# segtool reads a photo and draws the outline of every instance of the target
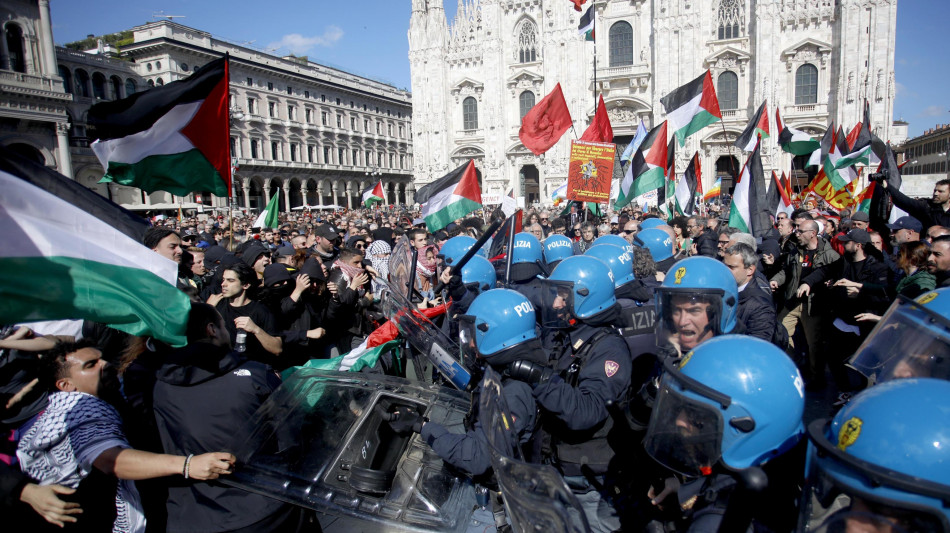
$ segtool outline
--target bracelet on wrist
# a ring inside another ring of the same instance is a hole
[[[190,475],[190,463],[195,454],[189,454],[186,458],[184,463],[183,470],[183,475],[185,479],[189,479]]]

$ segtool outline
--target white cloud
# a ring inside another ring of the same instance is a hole
[[[920,112],[917,116],[926,117],[938,117],[943,115],[947,113],[945,106],[933,105],[927,107]]]
[[[301,55],[306,53],[315,46],[328,47],[332,46],[343,37],[344,31],[340,28],[332,25],[327,27],[322,35],[307,37],[297,33],[284,35],[280,41],[270,43],[267,48],[276,50],[285,49],[296,55]]]

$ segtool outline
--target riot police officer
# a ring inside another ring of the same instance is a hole
[[[695,532],[746,531],[753,519],[768,526],[787,530],[795,515],[798,483],[803,467],[800,457],[793,452],[803,436],[804,386],[798,369],[782,350],[763,340],[743,335],[726,335],[703,343],[685,355],[679,363],[667,360],[644,444],[647,453],[670,471],[664,482],[654,484],[648,495],[656,505],[668,513],[663,521],[676,523],[675,530]]]
[[[654,227],[650,229],[641,229],[634,238],[633,245],[649,249],[656,264],[656,272],[667,273],[670,268],[677,260],[674,255],[673,246],[674,242],[672,238],[669,234],[662,230]]]
[[[511,271],[508,276],[509,282],[508,288],[519,292],[528,298],[536,309],[541,307],[542,286],[541,281],[546,273],[541,243],[533,234],[522,232],[515,235],[512,247],[511,264]]]
[[[535,459],[551,464],[560,471],[580,501],[592,529],[596,531],[610,531],[621,527],[614,503],[619,482],[615,477],[625,471],[619,466],[625,456],[613,447],[623,441],[616,433],[625,431],[622,414],[615,409],[625,397],[630,385],[630,360],[627,348],[616,329],[619,314],[611,271],[602,261],[589,256],[572,256],[562,261],[544,282],[543,327],[560,329],[562,340],[549,367],[522,360],[511,365],[507,375],[531,383],[534,397],[541,409],[541,431],[535,442]]]
[[[469,314],[459,316],[459,342],[464,355],[483,361],[499,372],[504,372],[513,363],[523,361],[534,364],[542,364],[547,360],[535,332],[535,309],[527,298],[513,290],[493,289],[478,295],[469,307]],[[422,437],[443,460],[464,471],[477,476],[486,472],[491,467],[488,443],[474,411],[466,418],[466,432],[462,434],[452,433],[442,425],[426,421],[414,412],[399,413],[390,423],[397,432],[417,431]],[[535,426],[536,408],[529,386],[521,381],[506,379],[503,383],[503,394],[511,412],[517,434],[526,442]],[[473,401],[473,409],[479,404]]]
[[[946,503],[950,500],[950,438],[946,429],[950,426],[950,382],[931,378],[908,378],[882,383],[859,393],[829,421],[819,419],[808,425],[809,455],[806,487],[801,500],[802,517],[799,522],[799,531],[858,531],[872,533],[899,532],[950,532],[950,512]]]
[[[548,268],[553,270],[561,260],[565,259],[573,255],[573,242],[566,236],[559,234],[551,234],[543,243],[543,257]]]

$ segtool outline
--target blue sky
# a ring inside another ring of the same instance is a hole
[[[263,49],[274,49],[274,53],[308,55],[312,60],[385,81],[401,88],[410,88],[407,35],[411,8],[411,0],[281,0],[275,1],[223,0],[52,0],[51,5],[55,41],[60,44],[85,38],[87,34],[99,35],[128,29],[154,19],[154,14],[183,15],[177,22],[206,31],[217,37]],[[898,91],[893,118],[902,118],[910,123],[910,135],[917,135],[938,123],[950,123],[950,102],[945,101],[950,82],[950,58],[946,53],[946,21],[950,19],[950,3],[946,0],[901,0],[898,5],[896,57],[896,78]],[[450,21],[454,16],[457,0],[444,0]],[[570,9],[569,0],[545,0],[551,2],[561,1]]]

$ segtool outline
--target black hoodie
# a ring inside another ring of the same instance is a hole
[[[221,451],[233,453],[240,440],[236,435],[266,399],[280,384],[279,376],[267,365],[246,359],[229,348],[198,341],[171,352],[158,370],[154,390],[154,412],[165,453],[184,455]],[[170,485],[167,506],[169,531],[197,531],[209,532],[233,530],[251,525],[271,515],[285,511],[286,503],[214,482],[205,482],[175,478]]]

